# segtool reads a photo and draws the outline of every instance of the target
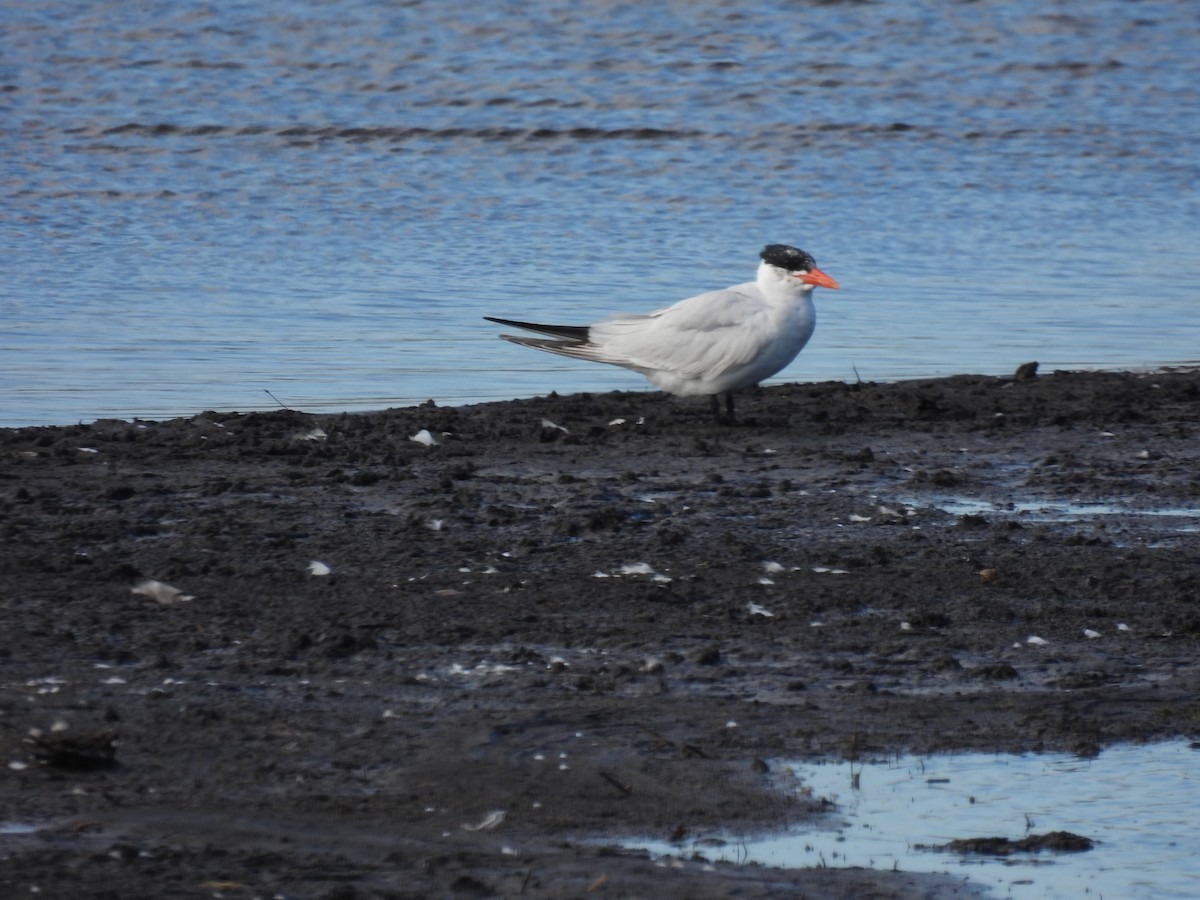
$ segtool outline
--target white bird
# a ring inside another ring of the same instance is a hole
[[[718,395],[725,394],[727,416],[733,420],[733,392],[756,384],[782,370],[795,358],[814,332],[816,317],[811,295],[815,286],[838,289],[838,282],[818,269],[812,255],[789,245],[771,244],[762,249],[756,280],[691,297],[648,314],[616,314],[589,326],[546,325],[485,316],[486,320],[543,334],[550,337],[500,336],[521,345],[566,356],[634,369],[664,391],[681,396],[710,395],[714,416],[719,417]]]

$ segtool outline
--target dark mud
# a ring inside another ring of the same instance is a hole
[[[1042,852],[1075,853],[1089,851],[1095,847],[1095,843],[1090,839],[1070,832],[1057,831],[1043,834],[1031,834],[1016,840],[1004,837],[995,837],[960,839],[953,840],[944,845],[926,848],[916,845],[921,849],[943,850],[965,854],[997,856],[1008,856],[1018,853],[1038,853]]]
[[[694,859],[698,839],[797,824],[820,829],[830,803],[774,787],[781,760],[956,750],[1101,752],[1107,744],[1200,734],[1200,373],[1057,373],[1018,380],[969,376],[898,384],[782,385],[741,398],[742,426],[712,425],[706,406],[651,393],[557,397],[457,408],[420,407],[357,415],[209,414],[166,422],[116,422],[0,431],[3,502],[0,895],[53,897],[803,896],[971,897],[961,878],[833,869],[777,870]],[[665,862],[615,847],[620,837],[675,837],[681,860]],[[149,579],[180,591],[132,592]],[[436,447],[410,440],[427,428]]]

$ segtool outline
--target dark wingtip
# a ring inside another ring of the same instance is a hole
[[[504,326],[518,328],[552,336],[559,339],[582,342],[587,340],[589,330],[588,326],[549,325],[485,316],[484,319]]]

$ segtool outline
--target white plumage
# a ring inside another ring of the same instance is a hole
[[[769,245],[763,249],[755,281],[697,295],[645,315],[617,314],[589,326],[556,326],[487,317],[489,321],[536,332],[549,337],[501,336],[512,342],[561,355],[624,367],[641,373],[652,383],[673,395],[712,395],[714,413],[719,412],[716,396],[725,393],[728,412],[732,416],[732,392],[757,384],[786,367],[807,343],[817,323],[811,293],[816,286],[838,289],[838,283],[817,268],[811,255],[788,245]]]

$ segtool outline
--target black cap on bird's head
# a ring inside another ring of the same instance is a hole
[[[792,246],[780,244],[771,244],[764,247],[760,254],[761,259],[767,264],[784,270],[806,284],[834,289],[839,289],[838,283],[818,269],[814,258],[808,253]]]
[[[816,267],[815,259],[808,253],[792,246],[780,244],[771,244],[764,247],[760,254],[761,259],[771,265],[790,271],[810,271]]]

